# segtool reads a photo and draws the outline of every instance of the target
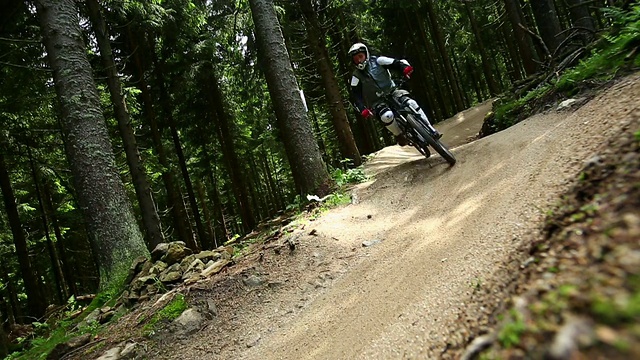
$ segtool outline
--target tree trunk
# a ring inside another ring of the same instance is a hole
[[[541,37],[548,49],[551,55],[553,55],[558,47],[563,38],[560,34],[562,30],[559,19],[557,15],[553,0],[530,0],[531,8]]]
[[[267,183],[268,188],[271,195],[272,201],[270,208],[270,214],[274,215],[278,209],[283,209],[284,205],[281,197],[277,189],[268,160],[266,150],[264,144],[261,146],[260,157],[261,163],[266,177]]]
[[[437,56],[427,36],[427,31],[424,19],[417,13],[415,13],[416,21],[418,25],[421,39],[422,39],[423,45],[426,50],[427,54],[426,58],[430,69],[434,77],[434,85],[439,89],[435,91],[436,95],[436,99],[442,109],[443,118],[446,118],[456,113],[455,109],[456,105],[452,101],[450,96],[445,97],[444,95],[452,91],[446,79],[443,75],[441,70],[437,68],[437,65],[434,61]]]
[[[512,26],[520,54],[526,74],[529,75],[534,74],[537,70],[538,66],[536,62],[538,59],[537,55],[534,51],[532,40],[529,35],[520,25],[526,25],[521,15],[522,12],[518,0],[504,0],[506,13]]]
[[[345,60],[350,46],[349,40],[349,36],[345,35],[345,31],[342,31],[347,27],[344,23],[344,15],[342,9],[336,8],[335,18],[336,16],[338,23],[337,29],[332,29],[329,34],[333,42],[339,46],[339,54],[338,58],[339,72],[342,76],[341,83],[345,85],[350,83],[351,74],[350,67]],[[363,119],[359,115],[355,115],[353,111],[349,111],[347,115],[351,114],[355,118],[352,129],[361,155],[369,154],[376,151],[375,147],[367,130],[363,123]],[[350,95],[349,101],[353,103],[352,93]]]
[[[54,231],[54,234],[56,238],[56,245],[62,268],[63,276],[68,287],[71,293],[76,296],[79,294],[76,283],[76,278],[69,262],[64,244],[64,240],[59,225],[48,184],[46,182],[43,184],[45,207],[45,209],[48,213],[51,220]]]
[[[0,312],[0,358],[4,359],[8,354],[8,344],[9,344],[8,340],[7,335],[4,330],[4,323],[2,314]]]
[[[189,175],[184,154],[178,132],[174,120],[170,97],[165,82],[164,73],[165,65],[163,60],[159,60],[154,55],[155,72],[156,80],[159,88],[161,109],[171,134],[172,140],[177,157],[180,170],[184,181],[196,226],[196,230],[199,240],[205,236],[198,205],[196,201],[194,189]],[[192,250],[197,251],[199,248],[197,241],[191,235],[187,244]],[[185,219],[188,219],[186,208],[184,201],[181,196],[181,202],[184,209]],[[190,221],[188,224],[191,234],[193,234]]]
[[[97,0],[88,0],[87,4],[91,21],[99,48],[107,77],[107,82],[117,121],[133,183],[141,213],[142,221],[145,231],[148,248],[151,252],[158,244],[164,242],[164,236],[162,232],[160,220],[154,200],[152,191],[139,154],[137,143],[124,98],[121,83],[117,73],[117,68],[114,60],[107,27],[103,17],[101,7]]]
[[[256,30],[256,35],[263,67],[269,90],[271,95],[286,151],[296,186],[301,194],[315,194],[322,196],[329,192],[330,179],[312,132],[311,126],[305,113],[299,90],[284,43],[284,39],[278,21],[272,0],[250,0],[250,6]]]
[[[68,293],[64,284],[61,267],[49,232],[49,222],[42,198],[42,193],[38,174],[30,147],[27,147],[28,156],[37,199],[40,210],[42,223],[43,223],[43,231],[45,235],[46,243],[50,259],[54,280],[56,287],[56,292],[58,304],[64,304],[64,300],[68,297]]]
[[[590,30],[591,32],[587,31],[583,32],[582,39],[586,42],[590,41],[593,37],[596,29],[596,24],[594,19],[591,15],[588,4],[590,3],[590,1],[580,0],[566,0],[567,5],[569,9],[571,21],[574,27],[582,28]]]
[[[414,56],[419,62],[420,71],[418,72],[419,80],[412,83],[417,84],[428,105],[427,107],[423,106],[423,108],[430,119],[434,122],[444,119],[444,112],[442,108],[443,104],[438,103],[432,84],[436,83],[428,76],[429,73],[434,75],[429,58],[420,53],[423,47],[429,46],[429,43],[424,43],[421,47],[418,43],[419,38],[424,41],[427,37],[421,37],[411,36],[412,51]],[[418,25],[419,23],[417,30],[415,27],[415,23],[409,20],[409,15],[407,10],[403,9],[402,12],[408,28],[412,34],[418,33],[422,36],[422,29],[424,22],[416,12],[416,14]]]
[[[444,37],[440,27],[438,24],[436,15],[432,0],[426,0],[425,3],[427,12],[432,29],[432,33],[440,56],[441,56],[445,70],[446,75],[451,88],[452,94],[456,107],[456,112],[464,109],[465,108],[460,90],[457,84],[455,73],[445,45]]]
[[[129,28],[128,30],[128,37],[130,41],[130,49],[133,54],[134,60],[134,66],[137,79],[137,85],[141,92],[141,97],[144,111],[144,115],[150,127],[150,131],[153,144],[159,163],[162,168],[162,178],[167,194],[168,205],[172,213],[173,223],[179,239],[187,244],[193,244],[193,234],[190,228],[187,216],[187,212],[182,199],[182,195],[177,185],[173,168],[169,162],[165,151],[156,116],[151,95],[144,76],[144,66],[134,38]]]
[[[504,55],[505,59],[505,63],[511,81],[514,82],[523,78],[522,72],[523,66],[516,47],[513,43],[511,34],[510,30],[507,26],[505,22],[500,25],[500,29],[502,33],[502,41],[508,55]]]
[[[0,280],[2,280],[4,284],[6,284],[5,290],[7,294],[4,298],[6,306],[7,317],[8,325],[13,325],[23,319],[20,308],[18,303],[17,292],[15,288],[13,280],[10,277],[5,263],[0,263]]]
[[[213,224],[206,197],[204,184],[199,179],[196,183],[196,189],[200,202],[202,205],[203,213],[206,224],[206,238],[201,239],[201,245],[203,250],[210,250],[215,248],[215,230]]]
[[[478,46],[478,50],[480,54],[483,72],[491,95],[493,96],[497,95],[500,91],[499,87],[496,82],[495,78],[493,74],[487,53],[482,40],[480,29],[474,16],[471,8],[468,2],[464,2],[465,9],[470,21],[471,26]]]
[[[315,60],[325,92],[326,99],[328,104],[334,129],[337,136],[340,149],[343,158],[348,158],[353,161],[353,165],[357,166],[361,165],[361,157],[353,136],[344,106],[339,86],[332,67],[332,63],[327,50],[325,40],[326,36],[318,20],[317,15],[310,0],[298,0],[305,19],[308,41],[313,52]]]
[[[206,145],[202,145],[201,148],[203,158],[208,160],[206,161],[212,165],[206,170],[210,183],[211,181],[209,196],[213,203],[214,219],[214,244],[216,248],[222,243],[228,240],[229,237],[225,219],[223,205],[219,196],[217,179],[214,171],[216,167],[215,159],[209,155],[209,152]],[[220,239],[215,232],[219,229],[222,235]]]
[[[27,304],[30,315],[37,318],[44,314],[47,305],[43,296],[41,287],[31,262],[25,237],[19,215],[15,196],[11,184],[9,173],[4,159],[4,155],[0,151],[0,186],[10,227],[12,232],[18,263],[23,280],[27,297]]]
[[[75,2],[71,0],[37,0],[36,5],[48,58],[51,66],[62,115],[63,133],[66,139],[66,150],[73,175],[80,207],[87,224],[93,249],[97,254],[100,272],[100,288],[106,289],[112,286],[119,287],[124,279],[134,258],[148,253],[125,192],[124,186],[118,172],[105,121],[101,111],[99,98],[87,57]]]
[[[233,120],[227,109],[227,105],[224,101],[223,94],[220,88],[219,81],[210,63],[205,71],[208,80],[206,85],[208,89],[207,94],[212,116],[217,116],[212,120],[217,126],[218,136],[222,149],[223,155],[228,172],[231,179],[231,186],[239,209],[243,227],[247,232],[252,230],[256,226],[255,217],[250,202],[248,182],[245,177],[245,170],[238,156],[234,140],[234,134],[231,128]]]

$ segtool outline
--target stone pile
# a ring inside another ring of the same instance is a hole
[[[194,254],[182,241],[173,242],[160,244],[152,251],[150,260],[144,257],[137,258],[130,268],[127,280],[128,287],[123,294],[122,299],[125,304],[129,306],[148,300],[154,295],[165,292],[170,288],[182,283],[191,284],[220,272],[224,268],[232,262],[233,246],[220,247],[215,250],[207,250]]]

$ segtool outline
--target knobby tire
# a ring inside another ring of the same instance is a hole
[[[437,139],[433,138],[428,132],[422,124],[415,119],[413,115],[408,115],[407,117],[410,122],[412,127],[423,137],[430,146],[448,162],[451,167],[456,163],[456,159],[449,149]]]

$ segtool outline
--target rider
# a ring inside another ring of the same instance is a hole
[[[396,86],[389,73],[389,69],[401,72],[408,80],[413,72],[413,67],[405,60],[399,60],[383,56],[370,56],[367,46],[362,43],[355,43],[348,52],[356,68],[351,79],[351,88],[355,98],[355,105],[365,119],[375,114],[383,123],[388,130],[393,133],[399,145],[404,146],[408,144],[407,140],[399,126],[394,120],[394,113],[380,97]],[[401,98],[402,102],[406,104],[416,111],[428,122],[427,117],[416,101],[409,97],[409,92],[405,90],[395,89],[391,95],[397,98]],[[436,138],[440,138],[441,134],[435,131]]]

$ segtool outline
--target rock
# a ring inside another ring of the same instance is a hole
[[[165,262],[161,261],[156,261],[151,267],[148,272],[150,276],[151,275],[157,275],[166,270],[168,266]]]
[[[232,261],[225,259],[220,259],[204,270],[202,271],[201,275],[204,277],[208,277],[221,271],[224,267],[228,265]]]
[[[194,332],[200,329],[204,321],[204,317],[196,310],[192,308],[189,308],[182,313],[179,317],[174,320],[174,322],[178,327],[178,332],[185,334],[189,334]]]
[[[134,304],[139,301],[139,296],[132,292],[130,292],[123,298],[126,306],[130,306]]]
[[[216,251],[209,250],[205,250],[195,255],[195,258],[202,261],[204,263],[206,263],[212,260],[216,261],[222,257],[222,256],[223,255]]]
[[[142,256],[138,257],[133,261],[128,273],[127,277],[125,280],[125,284],[128,284],[132,282],[136,275],[138,275],[142,271],[144,264],[149,261],[148,260],[145,256]]]
[[[364,247],[369,247],[377,244],[381,242],[381,240],[377,239],[373,240],[368,240],[363,242],[362,245]]]
[[[156,281],[156,276],[150,275],[139,278],[139,279],[142,283],[146,285],[155,283]]]
[[[139,354],[138,353],[138,344],[134,342],[130,342],[132,343],[126,343],[120,354],[120,359],[123,360],[130,360],[140,358]]]
[[[113,317],[115,313],[114,309],[108,306],[107,306],[100,309],[100,314],[98,320],[99,324],[103,324],[107,322]]]
[[[160,275],[159,280],[163,283],[173,283],[177,281],[182,279],[182,273],[181,273],[177,271],[174,271],[170,272],[164,273]]]
[[[100,309],[95,309],[85,317],[85,318],[79,325],[80,328],[89,326],[93,323],[98,323],[99,321],[100,313]]]
[[[460,359],[463,360],[469,360],[474,359],[479,352],[492,345],[496,338],[495,334],[488,334],[475,338],[466,348],[463,354]]]
[[[167,252],[169,247],[169,243],[160,243],[152,250],[151,255],[152,262],[155,262],[161,259]]]
[[[568,109],[576,105],[580,105],[582,103],[587,99],[583,98],[580,98],[576,99],[573,98],[565,100],[564,101],[560,103],[556,109],[557,111],[561,111],[567,109]]]
[[[227,259],[231,259],[234,253],[234,248],[232,245],[228,245],[226,246],[222,246],[217,248],[216,251],[218,251],[222,256],[222,258]]]
[[[257,345],[261,339],[261,337],[262,336],[258,335],[256,336],[246,343],[247,348],[249,348],[253,347]]]
[[[579,344],[586,344],[592,341],[594,336],[592,326],[590,321],[584,318],[576,317],[569,317],[565,324],[556,334],[549,350],[549,356],[553,359],[571,359],[573,354],[578,347]]]
[[[195,283],[199,280],[200,280],[201,276],[199,273],[192,273],[188,278],[184,278],[184,276],[183,275],[183,280],[185,285],[189,285]]]
[[[191,249],[187,248],[183,241],[175,241],[177,242],[172,242],[168,244],[168,248],[166,253],[159,259],[170,265],[181,262],[180,261],[192,253]]]
[[[185,272],[191,264],[196,258],[195,259],[195,255],[192,254],[187,256],[180,261],[180,268],[182,272]]]
[[[66,354],[88,343],[91,339],[92,334],[88,333],[83,335],[73,338],[64,343],[59,344],[58,343],[45,359],[49,360],[57,360],[62,358]]]
[[[247,286],[252,287],[256,287],[260,286],[264,284],[264,281],[259,277],[255,275],[252,275],[247,278],[243,279],[243,283]]]
[[[207,310],[212,317],[216,317],[218,315],[218,311],[217,307],[215,303],[212,299],[207,299]]]
[[[119,345],[105,352],[105,353],[96,359],[97,360],[119,360],[120,358],[120,353],[122,352],[123,346]]]
[[[187,268],[184,273],[182,277],[183,280],[187,280],[195,275],[199,275],[205,268],[205,264],[200,260],[196,259],[192,261],[192,262]]]

